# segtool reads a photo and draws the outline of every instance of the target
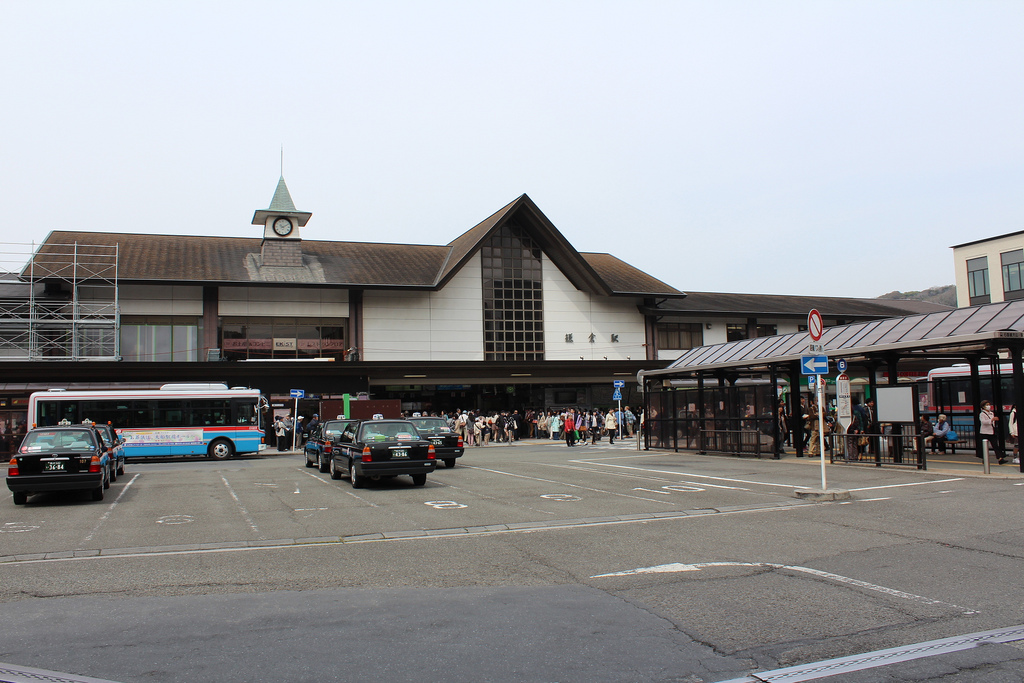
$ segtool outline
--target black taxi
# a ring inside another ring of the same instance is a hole
[[[414,417],[409,420],[415,426],[422,436],[431,442],[435,448],[436,459],[444,463],[447,468],[455,468],[456,460],[464,454],[464,442],[462,437],[451,429],[445,419],[438,417]]]
[[[93,501],[103,500],[104,489],[110,487],[111,475],[109,448],[93,425],[77,425],[38,428],[28,431],[18,450],[10,459],[6,480],[8,488],[12,491],[15,504],[24,504],[30,494],[42,492],[80,490],[90,490]]]
[[[342,433],[332,453],[330,472],[334,480],[348,475],[353,488],[362,488],[368,479],[377,480],[381,478],[402,475],[411,475],[414,485],[421,486],[425,484],[427,474],[434,471],[436,464],[435,446],[420,435],[415,426],[407,420],[363,420],[348,425]]]

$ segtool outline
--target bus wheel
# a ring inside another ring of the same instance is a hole
[[[215,439],[210,445],[208,449],[208,456],[213,459],[218,460],[224,460],[234,456],[234,448],[232,443],[225,439]]]

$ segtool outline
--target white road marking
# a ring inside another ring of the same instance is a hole
[[[921,596],[836,574],[806,567],[765,562],[705,562],[692,564],[674,563],[592,576],[592,579],[656,573],[671,573],[697,571],[713,567],[759,567],[799,572],[881,593],[895,597],[931,605],[943,605],[959,610],[966,615],[978,614],[978,610],[972,610],[950,603]]]
[[[466,508],[469,506],[453,501],[426,501],[424,504],[435,509],[459,509]]]
[[[136,473],[125,485],[115,500],[109,506],[107,510],[99,519],[96,525],[88,535],[82,540],[90,542],[94,536],[105,521],[109,518],[113,511],[132,484],[139,478],[140,474]]]
[[[299,508],[295,509],[296,512],[303,511],[320,511],[327,510],[330,508],[324,507],[318,507],[316,508]]]
[[[641,467],[610,464],[594,461],[598,459],[590,459],[588,460],[574,460],[570,462],[606,467],[669,475],[677,478],[681,476],[720,481],[724,481],[733,483],[785,488],[792,489],[808,489],[812,487],[799,485],[767,482],[762,482],[697,474],[688,472],[668,471],[654,469]]]
[[[643,500],[649,502],[654,502],[672,504],[667,501],[647,498],[625,494],[568,483],[523,475],[470,465],[463,465],[463,467],[519,478],[585,490],[637,500]]]
[[[765,672],[760,672],[721,683],[799,683],[877,667],[970,649],[986,644],[1004,644],[1024,640],[1024,624],[1011,627],[957,636],[855,655],[799,665]]]
[[[0,533],[21,533],[36,530],[40,528],[38,525],[31,525],[14,522],[8,522],[10,523],[5,523],[3,527],[0,527]]]
[[[639,487],[631,489],[637,491],[643,491],[663,495],[671,495],[671,492],[653,490]]]
[[[273,488],[277,488],[279,484],[273,483],[266,483],[256,482],[255,485],[258,486],[268,487]]]
[[[963,478],[954,478],[952,479],[948,479],[932,481],[913,482],[901,484],[897,484],[847,489],[850,491],[861,491],[908,487],[914,486],[929,485],[952,482],[963,481]]]
[[[333,488],[338,488],[333,482],[332,480],[322,478],[316,474],[302,470],[303,475],[304,474],[322,483],[330,485]],[[371,507],[378,508],[379,506],[363,498],[349,490],[345,489],[340,489],[346,494],[357,499],[358,500]],[[299,491],[297,486],[296,493]]]
[[[157,524],[174,525],[185,524],[193,522],[195,519],[192,515],[179,514],[175,515],[170,515],[162,517],[156,520]]]
[[[891,497],[878,497],[880,498],[860,499],[860,502],[869,502],[880,501],[891,500]]]
[[[227,479],[222,474],[221,478],[223,482],[239,509],[242,515],[254,533],[259,534],[259,530],[247,511],[234,491]]]

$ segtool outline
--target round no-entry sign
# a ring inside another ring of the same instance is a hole
[[[819,341],[823,332],[823,323],[822,318],[817,309],[812,309],[808,315],[808,331],[813,341]]]

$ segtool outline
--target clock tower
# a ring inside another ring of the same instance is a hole
[[[312,214],[308,212],[301,212],[296,210],[283,176],[279,181],[269,208],[256,210],[251,224],[264,226],[263,241],[261,245],[262,266],[302,266],[301,240],[299,228],[304,227]]]

